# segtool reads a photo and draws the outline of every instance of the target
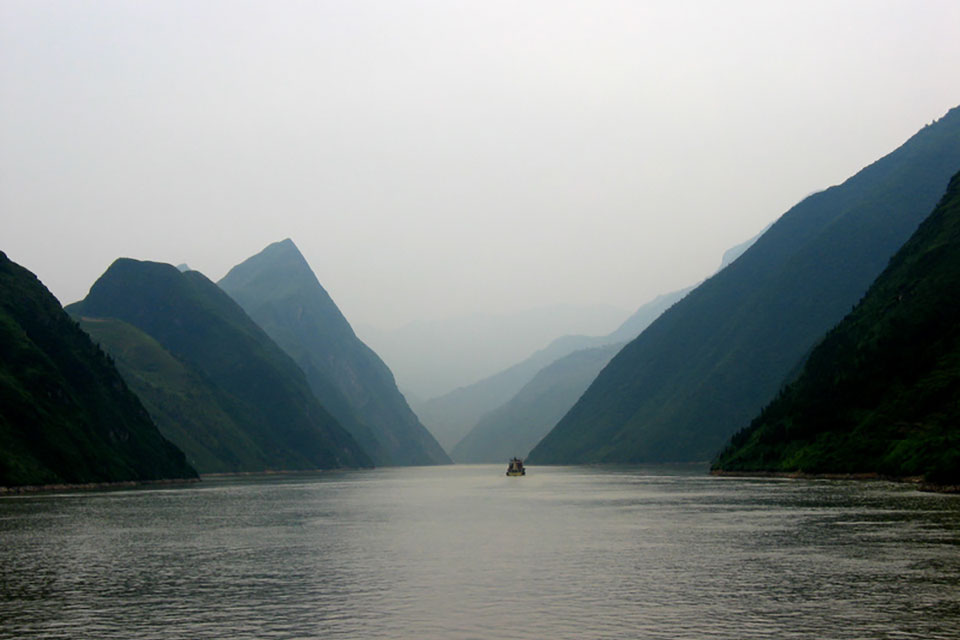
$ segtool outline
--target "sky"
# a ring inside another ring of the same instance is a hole
[[[656,295],[694,283],[716,270],[724,250],[751,237],[806,195],[842,181],[960,103],[960,1],[752,2],[493,0],[202,1],[0,0],[0,250],[38,275],[64,305],[79,299],[116,257],[189,264],[215,280],[269,243],[291,236],[350,322],[384,328],[478,312],[505,313],[555,304],[611,305],[629,312]]]

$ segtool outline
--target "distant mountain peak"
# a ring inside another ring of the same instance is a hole
[[[261,253],[278,254],[289,254],[298,256],[302,258],[302,254],[293,240],[289,237],[282,240],[274,242],[264,248]]]
[[[232,268],[223,280],[228,281],[234,280],[247,281],[262,276],[266,272],[282,271],[286,277],[306,278],[312,286],[314,282],[319,286],[319,282],[303,255],[292,239],[288,238],[270,244],[257,254]]]
[[[429,464],[449,462],[449,458],[409,408],[396,386],[393,374],[375,353],[357,337],[349,323],[321,284],[305,259],[290,238],[271,244],[229,271],[219,284],[276,342],[290,354],[305,373],[314,393],[373,457],[377,465],[400,464]]]

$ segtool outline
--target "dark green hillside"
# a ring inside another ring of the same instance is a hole
[[[901,147],[841,184],[809,197],[790,209],[744,254],[677,303],[615,357],[566,416],[529,455],[532,463],[683,461],[712,459],[733,433],[751,420],[775,395],[785,379],[822,335],[846,314],[938,201],[951,176],[960,166],[960,111],[959,107],[917,133]]]
[[[529,451],[540,441],[579,398],[599,372],[623,345],[621,343],[576,351],[557,360],[542,369],[506,403],[483,416],[469,433],[453,448],[451,455],[456,463],[505,462],[515,456],[526,457]]]
[[[312,394],[300,369],[243,311],[230,297],[197,271],[181,272],[171,265],[122,258],[117,260],[92,287],[86,299],[67,308],[73,316],[88,318],[115,318],[131,324],[152,337],[175,358],[200,372],[220,389],[245,403],[245,434],[257,447],[265,463],[255,469],[303,469],[369,466],[372,462],[350,435],[327,413]]]
[[[876,473],[894,476],[924,476],[935,482],[960,484],[960,174],[955,175],[943,200],[894,258],[853,311],[813,350],[801,373],[745,430],[737,434],[713,465],[715,469],[731,471],[764,471],[822,473]]]
[[[357,337],[348,322],[322,286],[293,242],[288,239],[270,245],[261,252],[233,268],[218,284],[301,366],[314,393],[367,450],[378,465],[421,465],[449,463],[449,458],[411,410],[397,388],[392,373],[379,357]]]
[[[127,323],[113,318],[80,319],[80,325],[114,360],[125,381],[137,395],[162,433],[184,451],[189,462],[202,473],[233,472],[269,468],[268,457],[246,433],[255,428],[255,424],[248,424],[250,409],[240,400],[220,389],[200,371],[173,356],[149,335]]]
[[[0,253],[0,486],[7,486],[152,480],[196,477],[196,472],[188,465],[182,452],[162,437],[135,395],[131,393],[108,357],[82,331],[35,276]]]

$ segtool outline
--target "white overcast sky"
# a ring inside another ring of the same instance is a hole
[[[384,327],[478,311],[501,313],[556,303],[609,304],[631,311],[654,295],[693,283],[714,271],[724,250],[750,237],[808,193],[842,181],[960,102],[960,1],[661,2],[588,0],[368,1],[86,1],[0,0],[0,250],[36,273],[64,304],[82,298],[94,280],[119,256],[189,264],[214,279],[271,242],[292,236],[350,321]]]

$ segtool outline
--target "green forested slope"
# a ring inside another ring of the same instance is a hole
[[[108,357],[83,332],[33,274],[12,262],[0,251],[0,486],[8,486],[152,480],[196,477],[196,473],[187,463],[182,452],[162,437],[136,396],[130,391]]]
[[[801,373],[745,430],[737,434],[713,465],[716,470],[827,473],[876,473],[894,476],[924,476],[934,482],[960,484],[960,174],[955,175],[943,200],[892,260],[855,309],[838,324],[812,352]]]
[[[254,469],[305,469],[368,466],[373,463],[356,442],[316,400],[298,366],[246,314],[229,296],[197,271],[181,272],[171,265],[120,258],[93,285],[86,299],[67,308],[73,316],[88,318],[116,318],[136,327],[153,338],[174,357],[204,375],[219,388],[243,403],[243,411],[233,416],[243,423],[246,435],[257,447],[264,464]]]
[[[256,429],[256,421],[250,421],[251,411],[243,401],[222,390],[199,370],[173,356],[156,340],[132,325],[114,318],[86,318],[80,320],[80,325],[114,360],[125,381],[137,395],[162,433],[184,451],[190,464],[202,473],[216,473],[259,470],[271,467],[269,455],[251,439],[247,431]]]
[[[755,416],[775,395],[789,372],[796,367],[815,342],[847,313],[939,199],[951,176],[960,166],[960,108],[955,108],[934,124],[928,125],[895,151],[841,184],[809,197],[788,211],[741,257],[686,296],[619,353],[601,373],[581,399],[531,453],[530,463],[547,463],[711,460],[730,436]]]
[[[393,375],[380,357],[358,338],[342,313],[322,286],[293,242],[288,239],[270,245],[261,252],[236,266],[218,283],[302,368],[314,393],[368,451],[378,465],[425,465],[451,462],[445,452],[419,421],[397,388]]]

